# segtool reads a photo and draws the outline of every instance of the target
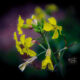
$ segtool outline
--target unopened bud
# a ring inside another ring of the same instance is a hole
[[[51,56],[51,49],[47,49],[46,54],[46,56]]]
[[[36,40],[32,40],[32,43],[35,44],[36,42]]]

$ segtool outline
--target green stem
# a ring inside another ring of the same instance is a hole
[[[46,44],[47,44],[48,48],[50,48],[50,46],[47,39],[45,35],[45,33],[41,33],[41,35]]]
[[[44,53],[45,52],[47,51],[44,51],[42,52],[41,53],[37,55],[37,57]]]
[[[45,35],[43,36],[48,46],[48,48],[50,48],[51,50],[47,37]],[[58,63],[56,59],[52,50],[51,51],[53,55],[53,57],[55,64],[59,64]]]
[[[47,37],[45,37],[48,47],[49,49],[50,47],[50,45]]]
[[[38,45],[46,51],[46,48],[41,44]]]
[[[46,44],[49,46],[47,47],[51,49],[47,38],[43,33],[42,36],[46,42]],[[52,50],[50,51],[53,53],[53,57],[56,64],[57,64],[57,61]]]

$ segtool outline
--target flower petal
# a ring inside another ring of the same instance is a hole
[[[17,35],[15,31],[14,33],[14,40],[16,40],[17,42],[18,38],[17,40]]]
[[[21,27],[19,26],[17,27],[18,33],[18,34],[22,34],[23,33]]]
[[[54,69],[53,65],[51,61],[51,59],[48,64],[48,69],[53,71]]]
[[[21,55],[25,54],[23,52],[23,51],[20,46],[16,44],[17,51],[20,52]]]
[[[30,56],[36,56],[38,54],[32,50],[28,49],[27,50],[27,54]]]
[[[36,7],[35,10],[35,14],[39,14],[43,12],[43,11],[40,7]]]
[[[25,44],[25,35],[21,35],[20,40],[23,45]]]
[[[50,24],[46,22],[44,24],[43,30],[48,31],[49,31],[53,30],[53,26]]]
[[[55,25],[57,25],[56,19],[53,17],[49,17],[51,18],[48,18],[49,23]]]
[[[53,39],[57,39],[59,36],[59,34],[57,30],[55,30],[53,35],[52,38]]]
[[[18,25],[19,27],[23,26],[24,20],[20,17],[22,16],[19,16],[18,21]]]
[[[58,26],[58,30],[59,30],[61,36],[62,26]]]
[[[42,69],[46,69],[47,65],[47,61],[46,58],[42,61],[42,68],[41,66]]]
[[[25,42],[25,46],[29,48],[30,47],[32,46],[32,42],[31,44],[32,39],[33,38],[29,37],[27,38],[26,38]]]

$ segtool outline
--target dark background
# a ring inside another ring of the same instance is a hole
[[[29,1],[25,0],[27,1],[21,0],[23,1],[17,0],[10,0],[12,1],[6,0],[7,1],[3,0],[1,1],[0,2],[0,17],[4,16],[11,8],[22,6],[30,3],[40,5],[42,4],[53,3],[57,4],[60,8],[65,9],[69,7],[70,6],[71,6],[75,7],[76,13],[76,17],[79,21],[80,19],[79,20],[80,16],[80,5],[78,0],[72,0],[74,1],[68,0],[56,0],[50,1],[52,0],[45,0],[47,1],[43,0],[44,1],[38,0],[27,0]],[[2,80],[7,79],[5,80],[9,79],[7,80],[14,80],[12,79],[17,80],[15,79],[20,80],[26,80],[26,78],[23,73],[20,72],[16,66],[11,66],[0,60],[0,80]],[[70,65],[70,69],[72,70],[66,69],[70,71],[67,71],[66,75],[65,75],[63,79],[60,74],[59,76],[57,75],[56,74],[56,73],[49,72],[49,75],[45,78],[41,78],[36,76],[32,76],[29,80],[36,80],[34,79],[39,80],[45,80],[46,79],[53,80],[51,79],[56,80],[61,80],[59,79],[64,80],[71,80],[76,79],[74,80],[79,80],[79,76],[80,74],[79,69],[80,67],[79,64],[76,65],[72,67]],[[76,55],[76,56],[80,56],[80,55]],[[55,77],[52,76],[55,75]]]
[[[76,10],[76,16],[79,17],[80,17],[79,15],[80,13],[80,9],[79,11],[80,7],[80,6],[79,2],[80,4],[79,0],[1,0],[0,3],[0,16],[1,16],[11,9],[12,8],[21,6],[27,4],[31,3],[34,4],[41,5],[42,4],[53,3],[57,4],[59,7],[65,9],[71,6],[73,6]]]

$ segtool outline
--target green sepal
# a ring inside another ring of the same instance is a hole
[[[38,25],[32,24],[32,28],[33,27],[35,32],[39,32],[37,33],[43,32],[43,28],[44,22],[43,18],[40,22],[39,20],[37,24]]]

